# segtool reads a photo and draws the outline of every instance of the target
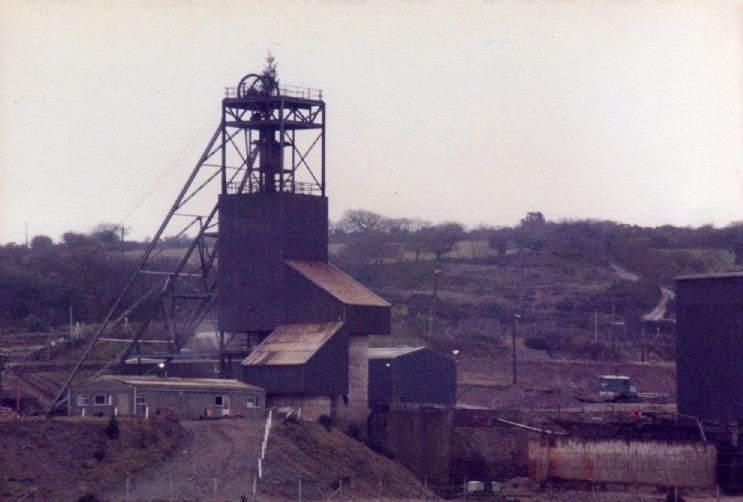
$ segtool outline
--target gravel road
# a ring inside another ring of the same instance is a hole
[[[210,421],[184,421],[180,423],[189,433],[189,437],[173,457],[153,469],[144,471],[129,479],[129,491],[128,498],[126,486],[120,486],[105,496],[107,500],[124,501],[149,501],[156,500],[175,501],[210,500],[239,500],[242,495],[250,496],[253,477],[256,471],[265,421],[261,419],[230,419]]]

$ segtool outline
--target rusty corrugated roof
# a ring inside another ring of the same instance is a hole
[[[241,365],[298,365],[306,363],[341,327],[342,323],[337,322],[333,323],[301,324],[280,325],[243,361]]]
[[[237,380],[223,379],[193,378],[183,378],[150,376],[110,375],[106,375],[101,378],[110,381],[138,387],[161,388],[170,388],[183,390],[192,389],[196,389],[244,391],[263,391],[260,387],[244,383]]]
[[[364,286],[334,266],[324,262],[290,260],[286,260],[287,264],[306,278],[342,302],[349,305],[389,307],[388,303]]]

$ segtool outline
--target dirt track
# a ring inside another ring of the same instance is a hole
[[[253,477],[257,469],[257,462],[265,421],[257,419],[234,419],[215,421],[183,421],[182,426],[189,432],[189,437],[175,454],[165,462],[130,479],[128,501],[173,500],[239,500],[242,495],[250,497]],[[121,486],[105,496],[109,500],[127,500],[126,486]]]

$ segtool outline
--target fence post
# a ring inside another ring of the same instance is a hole
[[[301,474],[298,479],[298,501],[301,502],[302,500],[302,479]]]
[[[174,487],[173,480],[171,477],[170,482],[170,502],[173,502],[174,492]]]
[[[214,495],[216,499],[216,497],[218,492],[218,479],[216,475],[213,480]]]
[[[257,481],[257,479],[255,473],[253,476],[252,490],[253,498],[254,502],[256,499],[257,485],[256,487]]]
[[[126,481],[126,496],[125,500],[128,502],[129,501],[130,491],[130,478],[131,477],[127,476]]]

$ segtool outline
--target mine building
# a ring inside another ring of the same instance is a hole
[[[679,413],[706,419],[725,424],[743,419],[743,328],[743,273],[730,273],[682,276],[676,279],[677,305],[677,403]]]
[[[369,348],[369,372],[368,391],[370,408],[386,407],[392,403],[409,403],[455,405],[457,397],[456,362],[449,356],[425,347],[396,347],[392,348]]]
[[[311,410],[311,414],[328,413],[340,420],[352,421],[364,426],[367,417],[368,336],[389,333],[390,305],[328,262],[328,202],[325,184],[325,105],[319,92],[300,92],[278,87],[258,76],[246,76],[234,92],[223,100],[224,136],[236,132],[253,139],[245,158],[254,158],[241,183],[225,184],[219,198],[218,277],[218,328],[229,338],[241,337],[256,341],[257,347],[243,362],[243,380],[265,387],[269,406],[282,405]],[[296,149],[298,136],[316,135],[312,147],[319,150],[315,165],[310,167],[306,156]],[[312,174],[304,181],[299,181],[299,170]]]
[[[227,88],[221,103],[221,122],[109,313],[100,325],[50,407],[52,413],[97,342],[128,344],[119,350],[119,373],[147,375],[214,376],[214,353],[187,354],[189,341],[207,324],[216,332],[216,353],[221,378],[241,378],[245,383],[264,386],[268,406],[291,406],[311,414],[329,414],[339,422],[352,422],[365,429],[368,412],[368,337],[390,333],[390,304],[328,262],[328,200],[326,192],[326,109],[321,90],[280,85],[270,67],[262,73],[245,75],[235,88]],[[175,263],[156,258],[165,248],[164,232],[177,231],[179,236],[190,228],[199,232]],[[205,186],[216,192],[212,209],[204,214]],[[129,316],[143,318],[134,329],[125,325]]]
[[[150,376],[105,375],[97,379],[69,389],[68,402],[68,414],[75,416],[116,415],[154,418],[159,417],[178,419],[216,418],[230,416],[257,417],[261,415],[265,405],[265,391],[259,387],[244,383],[237,380],[200,378],[196,379]]]

